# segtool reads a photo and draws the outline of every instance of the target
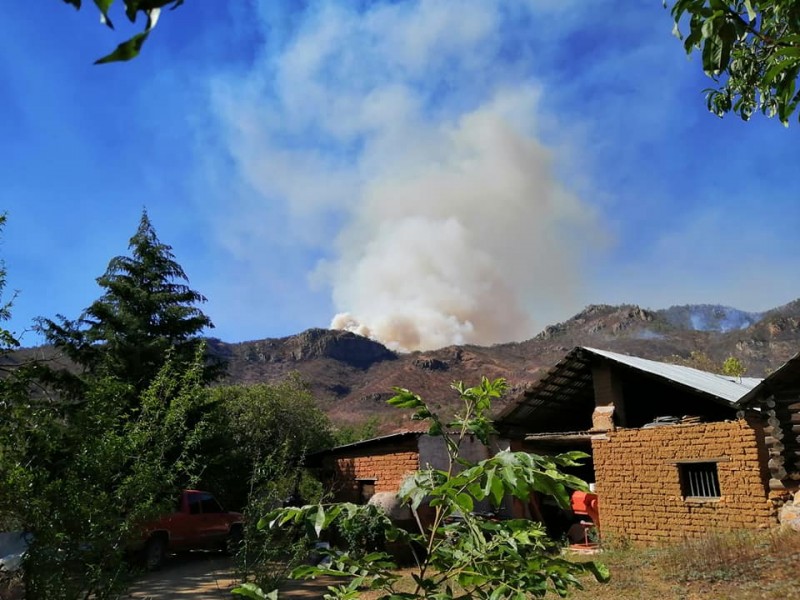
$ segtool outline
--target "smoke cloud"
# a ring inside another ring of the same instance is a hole
[[[243,256],[257,254],[261,226],[265,235],[275,235],[275,228],[259,224],[262,218],[275,218],[275,202],[283,206],[281,234],[286,241],[324,255],[312,273],[313,281],[330,287],[336,315],[330,326],[366,335],[401,350],[431,349],[451,344],[503,342],[528,338],[543,324],[536,315],[549,316],[578,301],[581,259],[596,237],[597,221],[590,206],[565,187],[555,173],[564,171],[564,156],[541,141],[540,89],[526,72],[530,61],[508,32],[516,11],[527,11],[532,2],[421,0],[402,3],[377,3],[361,12],[324,2],[295,17],[297,23],[281,47],[266,49],[247,76],[216,81],[214,103],[225,124],[224,138],[237,167],[260,201],[233,202],[226,210],[230,247]],[[265,28],[274,17],[272,2],[263,2]]]

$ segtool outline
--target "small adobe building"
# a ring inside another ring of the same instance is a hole
[[[770,527],[776,523],[775,509],[770,500],[767,437],[765,416],[736,403],[760,385],[760,379],[727,377],[685,367],[580,346],[569,353],[517,401],[501,414],[496,425],[502,434],[511,439],[511,449],[546,454],[579,449],[591,455],[585,466],[575,474],[593,484],[599,498],[600,531],[604,539],[626,540],[640,544],[674,541],[711,531]]]
[[[306,465],[313,469],[332,493],[334,502],[352,502],[358,504],[366,504],[374,494],[397,493],[406,477],[421,469],[430,468],[447,470],[448,454],[442,437],[427,435],[428,426],[420,421],[418,430],[403,430],[378,437],[340,446],[312,454],[307,457]],[[491,457],[499,449],[493,444],[490,450],[473,437],[466,439],[461,448],[461,457],[476,462]]]

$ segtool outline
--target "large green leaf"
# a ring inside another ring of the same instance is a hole
[[[104,64],[114,62],[127,61],[132,59],[139,55],[142,47],[147,38],[149,33],[147,32],[138,34],[118,45],[116,49],[111,53],[95,61],[95,64]]]
[[[387,401],[388,404],[397,408],[405,409],[410,408],[418,408],[424,406],[424,404],[419,396],[406,389],[400,388],[395,388],[396,395]]]
[[[238,595],[255,600],[278,600],[278,591],[276,590],[269,593],[264,593],[258,585],[249,582],[241,585],[231,591],[232,594]]]

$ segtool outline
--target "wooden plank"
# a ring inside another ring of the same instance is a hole
[[[781,480],[785,479],[787,476],[787,471],[783,467],[779,467],[781,468],[770,469],[771,478]]]
[[[765,440],[770,437],[775,439],[779,441],[784,439],[785,435],[782,428],[776,428],[769,426],[764,428]],[[798,430],[797,434],[800,434],[800,430]]]
[[[784,444],[778,439],[774,437],[769,436],[765,438],[765,443],[770,450],[775,450],[781,453],[785,448]]]
[[[769,486],[770,490],[783,490],[786,488],[781,480],[782,479],[771,478],[769,481]]]
[[[777,468],[782,468],[785,462],[785,458],[782,456],[776,456],[769,459],[768,464],[769,469]]]

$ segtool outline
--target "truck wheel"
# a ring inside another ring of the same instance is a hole
[[[163,565],[166,555],[166,539],[161,535],[155,535],[150,538],[147,543],[144,550],[144,560],[146,571],[152,571],[159,570]]]
[[[232,555],[236,554],[241,547],[244,539],[242,527],[240,526],[232,526],[227,537],[224,549],[227,554]]]

